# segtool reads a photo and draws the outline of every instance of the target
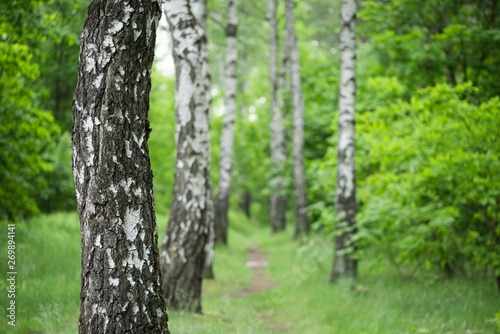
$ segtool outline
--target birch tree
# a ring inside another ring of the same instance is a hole
[[[285,134],[285,130],[283,122],[283,113],[278,98],[278,66],[277,62],[278,54],[278,39],[276,13],[277,7],[276,0],[268,0],[267,5],[267,12],[270,28],[269,32],[270,44],[269,52],[270,56],[271,101],[271,122],[270,126],[271,132],[270,146],[272,165],[272,178],[270,184],[272,191],[270,199],[270,221],[273,232],[281,231],[285,228],[286,220],[286,197],[284,193],[284,174],[286,159]]]
[[[290,42],[287,29],[285,28],[283,38],[283,47],[281,61],[281,66],[279,70],[279,75],[277,81],[277,109],[281,111],[282,118],[281,122],[283,122],[283,117],[290,111],[286,107],[285,100],[287,96],[289,83],[289,78],[291,70],[290,65],[290,52],[291,54],[290,46]],[[282,153],[286,158],[287,154],[287,137],[284,133],[283,138]]]
[[[211,107],[212,97],[210,92],[212,79],[211,76],[207,34],[208,36],[207,25],[207,0],[192,0],[191,8],[195,8],[192,11],[199,25],[202,29],[202,32],[205,36],[205,43],[201,44],[202,66],[202,74],[204,83],[205,95],[208,111],[208,122],[210,125]],[[215,228],[213,190],[211,182],[209,182],[207,186],[209,187],[208,208],[208,229],[209,227],[208,238],[205,247],[205,267],[203,273],[203,278],[210,279],[214,279],[213,266],[213,261],[215,250]],[[206,147],[208,157],[211,157],[210,148],[210,142]],[[210,168],[207,174],[211,175]]]
[[[176,76],[175,92],[176,134],[176,148],[175,177],[170,216],[166,234],[162,241],[161,263],[163,274],[164,295],[167,305],[175,309],[193,310],[201,313],[201,283],[206,260],[206,244],[209,239],[212,216],[212,193],[210,175],[210,163],[209,102],[206,79],[207,69],[204,64],[206,45],[206,34],[198,19],[205,14],[205,2],[188,0],[166,0],[164,4],[164,11],[169,23],[173,46],[173,54]]]
[[[349,250],[353,247],[351,240],[355,227],[356,204],[355,187],[355,103],[356,83],[355,64],[356,56],[355,52],[356,46],[355,33],[356,9],[356,0],[342,0],[341,6],[340,57],[340,81],[339,104],[338,139],[337,182],[335,207],[337,215],[342,218],[337,226],[337,235],[335,239],[335,253],[331,282],[342,276],[349,276],[353,277],[357,275],[357,261],[351,257]]]
[[[126,2],[114,0],[94,0],[90,4],[81,37],[78,71],[78,82],[73,102],[73,170],[81,231],[82,262],[79,333],[123,333],[128,332],[169,333],[167,325],[168,319],[162,294],[157,230],[153,197],[152,174],[147,143],[150,131],[148,118],[151,68],[153,60],[156,30],[161,13],[158,2],[137,0]]]
[[[223,244],[227,244],[228,214],[229,201],[231,182],[231,175],[233,155],[234,138],[236,111],[237,77],[237,27],[238,21],[236,0],[227,0],[228,13],[227,24],[225,31],[226,39],[225,92],[225,110],[223,127],[221,137],[221,153],[219,175],[218,193],[216,205],[216,239]]]
[[[286,28],[290,51],[292,96],[293,104],[293,170],[294,198],[296,222],[295,238],[309,233],[309,222],[307,210],[308,203],[304,164],[304,101],[301,83],[300,72],[300,59],[295,28],[294,5],[294,0],[285,0],[286,24]]]

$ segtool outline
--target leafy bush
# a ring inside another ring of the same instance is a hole
[[[49,149],[44,152],[43,157],[51,166],[51,171],[42,174],[45,181],[44,186],[38,197],[38,206],[42,212],[65,211],[74,210],[76,207],[76,197],[72,171],[71,148],[71,136],[67,131],[58,138],[57,142],[54,142]]]
[[[423,266],[427,268],[438,267],[450,272],[466,269],[463,264],[474,263],[490,269],[494,267],[497,277],[500,273],[500,263],[498,259],[500,228],[498,217],[500,197],[500,144],[498,137],[500,102],[498,98],[493,98],[483,103],[473,103],[476,89],[465,83],[454,88],[447,85],[439,85],[419,91],[408,103],[399,101],[377,109],[374,113],[361,115],[358,132],[369,149],[361,162],[365,166],[371,162],[377,162],[377,170],[360,181],[359,196],[362,206],[358,216],[359,232],[357,236],[358,244],[364,246],[373,245],[391,257],[396,263]]]
[[[440,269],[450,274],[463,272],[475,267],[482,267],[500,276],[500,261],[497,255],[500,251],[500,226],[498,219],[500,196],[500,143],[499,139],[500,117],[500,102],[498,97],[483,101],[477,98],[477,89],[468,84],[453,87],[443,84],[419,90],[407,100],[408,91],[404,85],[395,78],[374,77],[361,84],[358,102],[356,157],[358,210],[356,242],[362,259],[364,251],[374,250],[382,257],[389,258],[398,267],[407,265],[414,269]],[[309,186],[313,194],[327,194],[324,198],[310,206],[316,229],[331,233],[337,221],[334,210],[336,155],[336,135],[330,139],[331,146],[323,160],[312,163],[309,172],[313,181]]]
[[[48,160],[41,155],[50,145],[54,137],[60,132],[51,113],[40,109],[35,102],[35,92],[30,86],[39,75],[39,67],[33,60],[36,51],[33,47],[40,40],[45,37],[41,25],[42,18],[38,10],[39,2],[30,0],[3,3],[0,12],[0,120],[0,219],[12,219],[33,214],[38,212],[36,201],[38,194],[43,188],[45,180],[41,174],[52,170]]]

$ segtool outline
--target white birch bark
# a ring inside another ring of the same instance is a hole
[[[302,235],[309,233],[309,222],[307,210],[308,205],[304,163],[304,99],[301,85],[300,70],[300,59],[295,28],[294,5],[294,0],[285,0],[286,14],[286,27],[290,50],[291,72],[292,97],[294,110],[293,113],[293,169],[294,197],[296,224],[295,237],[297,238]]]
[[[167,232],[162,241],[161,261],[163,274],[164,294],[167,305],[173,308],[201,312],[201,283],[206,260],[206,245],[210,236],[212,213],[212,194],[210,174],[210,129],[209,100],[207,88],[207,68],[204,62],[207,41],[205,31],[199,21],[204,14],[204,1],[176,0],[165,0],[163,9],[169,23],[173,44],[173,55],[176,74],[175,101],[176,123],[176,164],[173,197]]]
[[[283,137],[282,151],[281,154],[285,160],[287,156],[287,137],[285,134],[285,129],[283,124],[285,115],[290,111],[286,109],[285,99],[289,86],[289,78],[291,70],[290,57],[290,52],[291,54],[288,32],[285,28],[283,38],[283,48],[281,62],[281,66],[279,70],[279,75],[277,81],[277,109],[281,111],[281,119],[280,121],[282,125]]]
[[[283,122],[283,116],[282,105],[280,105],[278,97],[278,66],[277,62],[278,54],[278,42],[276,13],[277,7],[276,0],[268,0],[267,5],[268,5],[267,12],[270,28],[269,32],[270,42],[270,68],[271,90],[271,122],[270,127],[271,133],[270,146],[272,165],[270,186],[272,191],[270,202],[270,222],[273,232],[281,231],[285,228],[286,220],[286,197],[284,193],[284,175],[286,159],[285,134],[285,130]]]
[[[338,139],[337,183],[336,196],[336,211],[339,216],[343,217],[339,223],[338,230],[340,234],[335,239],[335,255],[331,280],[335,281],[338,277],[349,276],[353,277],[357,275],[357,261],[351,258],[350,254],[340,252],[351,246],[351,239],[355,226],[356,205],[355,186],[355,110],[356,74],[355,70],[356,52],[355,26],[356,22],[356,0],[342,0],[341,8],[340,57],[340,81],[339,104]]]
[[[204,81],[208,110],[209,124],[210,122],[212,97],[210,92],[211,88],[211,76],[208,45],[207,18],[207,0],[192,0],[192,11],[198,23],[203,30],[206,39],[202,46],[202,74]],[[203,274],[203,277],[207,279],[214,279],[213,266],[213,260],[215,253],[215,225],[214,212],[215,212],[212,186],[210,181],[209,187],[208,210],[207,217],[209,229],[208,238],[205,247],[205,262]],[[209,158],[211,155],[211,149],[209,144],[206,149],[207,149]],[[211,174],[209,170],[209,175]]]
[[[78,82],[73,102],[73,168],[81,232],[82,260],[79,333],[168,333],[166,310],[162,292],[157,230],[154,206],[152,174],[147,143],[150,131],[148,117],[151,67],[153,62],[156,30],[161,13],[158,1],[142,1],[94,0],[90,4],[82,33],[78,70]]]
[[[235,130],[236,108],[237,80],[237,28],[238,20],[236,0],[227,0],[228,14],[228,19],[225,33],[226,33],[225,89],[225,111],[220,144],[221,148],[220,169],[216,210],[216,240],[227,245],[228,212],[231,182],[231,176]]]

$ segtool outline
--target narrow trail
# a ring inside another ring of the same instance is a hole
[[[267,272],[266,268],[268,263],[266,254],[258,249],[258,245],[254,243],[247,251],[248,253],[248,259],[244,265],[252,270],[254,275],[249,285],[245,289],[237,291],[233,294],[233,298],[244,298],[272,289],[275,285],[275,284],[270,276]],[[289,325],[284,326],[276,323],[272,320],[272,314],[261,313],[260,316],[266,324],[267,329],[271,331],[279,331],[287,329]]]
[[[268,264],[267,258],[265,253],[259,250],[257,244],[253,244],[248,250],[248,259],[245,264],[248,267],[253,271],[254,275],[251,282],[249,286],[242,290],[236,291],[233,295],[233,297],[238,298],[242,298],[246,297],[262,292],[266,291],[274,287],[275,285],[272,280],[272,279],[266,271]]]

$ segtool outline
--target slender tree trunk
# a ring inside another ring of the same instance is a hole
[[[212,97],[210,92],[211,90],[211,76],[209,55],[207,35],[207,0],[191,0],[191,9],[194,16],[205,35],[206,41],[201,45],[202,65],[202,73],[206,95],[206,99],[208,107],[208,122],[210,123]],[[215,227],[213,189],[210,181],[209,186],[209,199],[208,197],[209,207],[208,211],[209,213],[208,219],[209,223],[209,232],[207,241],[205,245],[205,261],[203,274],[203,278],[208,279],[214,279],[213,264],[213,260],[215,253]],[[211,157],[210,141],[206,148],[208,152],[208,156]],[[208,175],[211,175],[210,170]]]
[[[301,85],[300,70],[300,60],[295,29],[294,6],[294,0],[285,0],[286,12],[286,29],[289,42],[291,63],[291,72],[292,94],[294,112],[293,113],[293,172],[295,209],[296,223],[295,238],[309,233],[309,222],[307,210],[308,205],[304,163],[304,99]]]
[[[242,196],[240,204],[240,207],[245,214],[247,218],[251,218],[251,213],[250,209],[252,198],[251,194],[249,190],[245,190]]]
[[[205,247],[205,260],[203,274],[204,279],[215,279],[213,268],[213,260],[215,253],[215,228],[213,214],[210,219],[208,237]],[[211,205],[210,212],[214,213],[213,200]]]
[[[279,75],[277,81],[277,107],[281,112],[282,118],[281,122],[283,122],[283,118],[287,116],[289,111],[287,107],[285,102],[286,94],[291,88],[287,79],[290,75],[291,70],[290,61],[291,61],[290,56],[291,51],[290,46],[290,40],[287,29],[285,29],[283,39],[283,49],[281,62],[281,66],[279,71]],[[283,127],[283,148],[282,152],[285,157],[287,156],[287,143],[289,139]]]
[[[270,221],[273,232],[284,230],[286,222],[286,196],[284,193],[284,175],[286,159],[285,134],[285,130],[283,122],[283,113],[280,107],[278,99],[278,73],[277,68],[278,46],[277,24],[276,17],[276,0],[268,0],[268,16],[270,27],[270,68],[271,90],[271,141],[270,146],[272,165],[272,176],[270,184],[272,191],[270,202]]]
[[[192,310],[201,313],[201,283],[206,260],[206,243],[208,242],[213,218],[212,207],[212,194],[210,174],[210,135],[208,94],[206,81],[207,69],[204,65],[204,53],[206,49],[206,34],[198,19],[204,15],[204,1],[168,0],[164,2],[164,9],[170,28],[173,44],[173,54],[176,73],[176,99],[175,103],[176,121],[176,162],[174,188],[169,221],[166,234],[162,241],[161,261],[163,274],[164,294],[168,306],[177,309]]]
[[[250,191],[247,186],[243,186],[243,195],[242,193],[239,206],[245,214],[247,218],[251,218],[251,209],[252,196]],[[239,107],[239,113],[236,115],[240,121],[244,122],[248,120],[249,113],[248,112],[248,105],[242,100]],[[243,72],[247,69],[247,53],[243,51],[238,56],[238,62],[239,74],[242,68]],[[238,80],[238,91],[245,91],[249,89],[249,85],[247,80]],[[244,19],[247,18],[247,12],[241,11],[239,17]],[[245,173],[242,177],[244,183],[248,179],[248,175]],[[244,6],[243,2],[240,6]]]
[[[341,53],[340,74],[339,111],[338,136],[338,155],[337,170],[336,209],[337,214],[342,217],[337,227],[338,235],[335,239],[335,255],[331,280],[332,282],[341,277],[355,277],[357,273],[357,260],[353,259],[350,253],[345,253],[346,248],[353,247],[351,240],[352,236],[355,231],[356,200],[355,191],[355,107],[356,79],[355,69],[356,49],[355,31],[356,15],[356,0],[342,0],[341,9],[341,21],[340,44]]]
[[[216,213],[215,217],[216,223],[216,241],[227,245],[228,213],[229,201],[231,182],[231,174],[232,166],[235,129],[236,107],[237,81],[237,25],[238,21],[236,0],[227,0],[228,12],[228,22],[226,28],[226,54],[225,77],[225,107],[224,122],[221,137],[221,152],[218,194],[216,205]]]
[[[82,33],[78,72],[79,76],[73,103],[73,170],[76,190],[81,233],[82,260],[79,333],[168,333],[166,308],[162,293],[157,231],[153,195],[152,174],[147,143],[150,131],[148,118],[151,68],[153,61],[156,29],[161,13],[159,3],[150,1],[132,1],[127,3],[115,0],[95,0],[90,4]]]

